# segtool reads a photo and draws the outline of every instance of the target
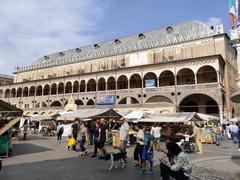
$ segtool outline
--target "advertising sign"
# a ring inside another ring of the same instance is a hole
[[[156,86],[155,79],[149,79],[145,80],[145,88],[155,88]]]
[[[106,95],[108,96],[97,97],[96,104],[99,105],[111,105],[115,104],[115,96],[113,95]]]

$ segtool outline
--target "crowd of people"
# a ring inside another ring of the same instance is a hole
[[[140,174],[153,174],[153,163],[154,153],[161,152],[166,155],[159,159],[160,165],[160,170],[163,180],[168,180],[170,176],[176,179],[189,179],[191,172],[191,166],[187,155],[182,145],[182,141],[177,143],[169,138],[165,138],[166,147],[161,147],[160,143],[161,141],[161,133],[162,127],[156,123],[152,127],[141,124],[136,124],[134,127],[136,139],[135,147],[133,157],[136,162],[135,167],[141,169]],[[98,159],[103,159],[107,152],[104,144],[108,144],[108,138],[110,126],[105,119],[100,119],[87,124],[86,123],[77,119],[72,125],[72,134],[68,136],[67,150],[76,151],[79,145],[81,156],[86,155],[87,151],[85,146],[86,142],[94,145],[93,154],[90,156],[93,158],[98,157]],[[231,138],[234,144],[239,143],[240,133],[239,123],[232,123],[214,127],[213,133],[217,147],[219,145],[224,136]],[[119,142],[120,140],[119,150],[125,153],[124,161],[127,162],[127,147],[129,140],[129,136],[130,126],[126,120],[122,118],[119,122]],[[176,133],[184,138],[184,142],[188,142],[190,138],[194,138],[198,150],[197,154],[203,154],[203,150],[200,129],[195,123],[192,123],[192,132],[190,135],[187,131],[184,133]],[[58,142],[62,142],[62,135],[64,131],[63,125],[60,122],[57,128],[57,138]],[[98,151],[100,151],[100,156],[97,156]]]

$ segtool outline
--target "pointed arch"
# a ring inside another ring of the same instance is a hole
[[[95,105],[94,101],[91,99],[89,100],[88,101],[86,105]]]

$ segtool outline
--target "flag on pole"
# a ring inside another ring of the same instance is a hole
[[[235,10],[234,4],[233,0],[229,0],[229,6],[230,20],[230,24],[232,28],[234,28],[235,16],[236,15]]]

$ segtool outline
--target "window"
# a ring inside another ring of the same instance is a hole
[[[171,34],[173,32],[173,28],[171,27],[167,27],[166,30],[167,34]]]
[[[141,40],[145,38],[145,35],[142,33],[141,32],[138,36],[139,39]]]

